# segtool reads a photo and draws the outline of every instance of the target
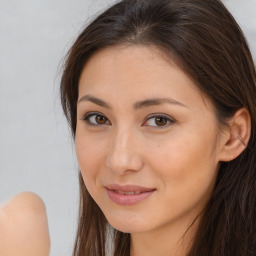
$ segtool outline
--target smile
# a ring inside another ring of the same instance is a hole
[[[136,204],[146,199],[152,195],[156,190],[156,189],[147,188],[131,185],[122,186],[118,185],[110,185],[106,187],[106,188],[108,196],[112,202],[116,203],[116,204],[125,206],[126,205],[131,205]]]
[[[136,191],[126,192],[122,191],[114,190],[114,192],[124,195],[133,195],[142,193],[144,193],[140,191]]]

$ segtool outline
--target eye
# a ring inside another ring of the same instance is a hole
[[[165,115],[152,115],[148,117],[147,117],[146,121],[142,124],[145,126],[163,127],[166,127],[175,122],[173,119]]]
[[[110,122],[105,116],[100,113],[88,113],[84,118],[85,121],[90,125],[109,125],[110,123]]]

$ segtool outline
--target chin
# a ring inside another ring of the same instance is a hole
[[[125,224],[119,225],[114,225],[111,222],[110,225],[115,229],[121,232],[126,233],[140,233],[146,231],[138,227],[137,228],[135,224],[134,226],[128,225],[123,225]]]
[[[109,219],[107,215],[106,217],[109,223],[112,227],[121,232],[126,233],[139,233],[147,231],[149,229],[148,222],[146,221],[144,220],[143,222],[139,220],[133,220],[129,218],[122,218],[114,219],[112,215]],[[147,224],[145,223],[147,222]]]

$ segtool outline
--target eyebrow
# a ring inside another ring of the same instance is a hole
[[[147,107],[164,104],[167,103],[169,104],[181,106],[187,108],[187,106],[182,103],[177,101],[173,99],[168,97],[163,97],[165,98],[152,98],[146,99],[142,101],[137,101],[139,102],[134,103],[133,108],[136,110],[138,110],[142,108]],[[88,101],[100,106],[108,109],[112,109],[111,105],[107,103],[103,100],[95,97],[91,95],[83,95],[78,101],[78,103]]]
[[[187,107],[187,106],[173,99],[168,97],[163,97],[165,98],[156,98],[146,99],[142,101],[138,102],[137,101],[134,105],[134,109],[137,110],[142,108],[147,107],[158,105],[164,104],[165,103],[177,105],[188,108]]]
[[[100,106],[106,108],[111,109],[111,106],[109,104],[102,100],[93,96],[89,95],[85,95],[83,96],[79,99],[78,103],[83,102],[84,102],[88,101]]]

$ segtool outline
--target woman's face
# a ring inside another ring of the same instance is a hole
[[[79,165],[86,187],[112,226],[121,231],[132,233],[153,231],[180,223],[188,223],[193,221],[203,208],[209,198],[215,183],[221,150],[221,135],[211,102],[196,86],[191,79],[172,62],[164,58],[162,53],[153,47],[133,46],[119,46],[102,50],[92,56],[83,69],[79,83],[79,95],[77,109],[76,150]]]

